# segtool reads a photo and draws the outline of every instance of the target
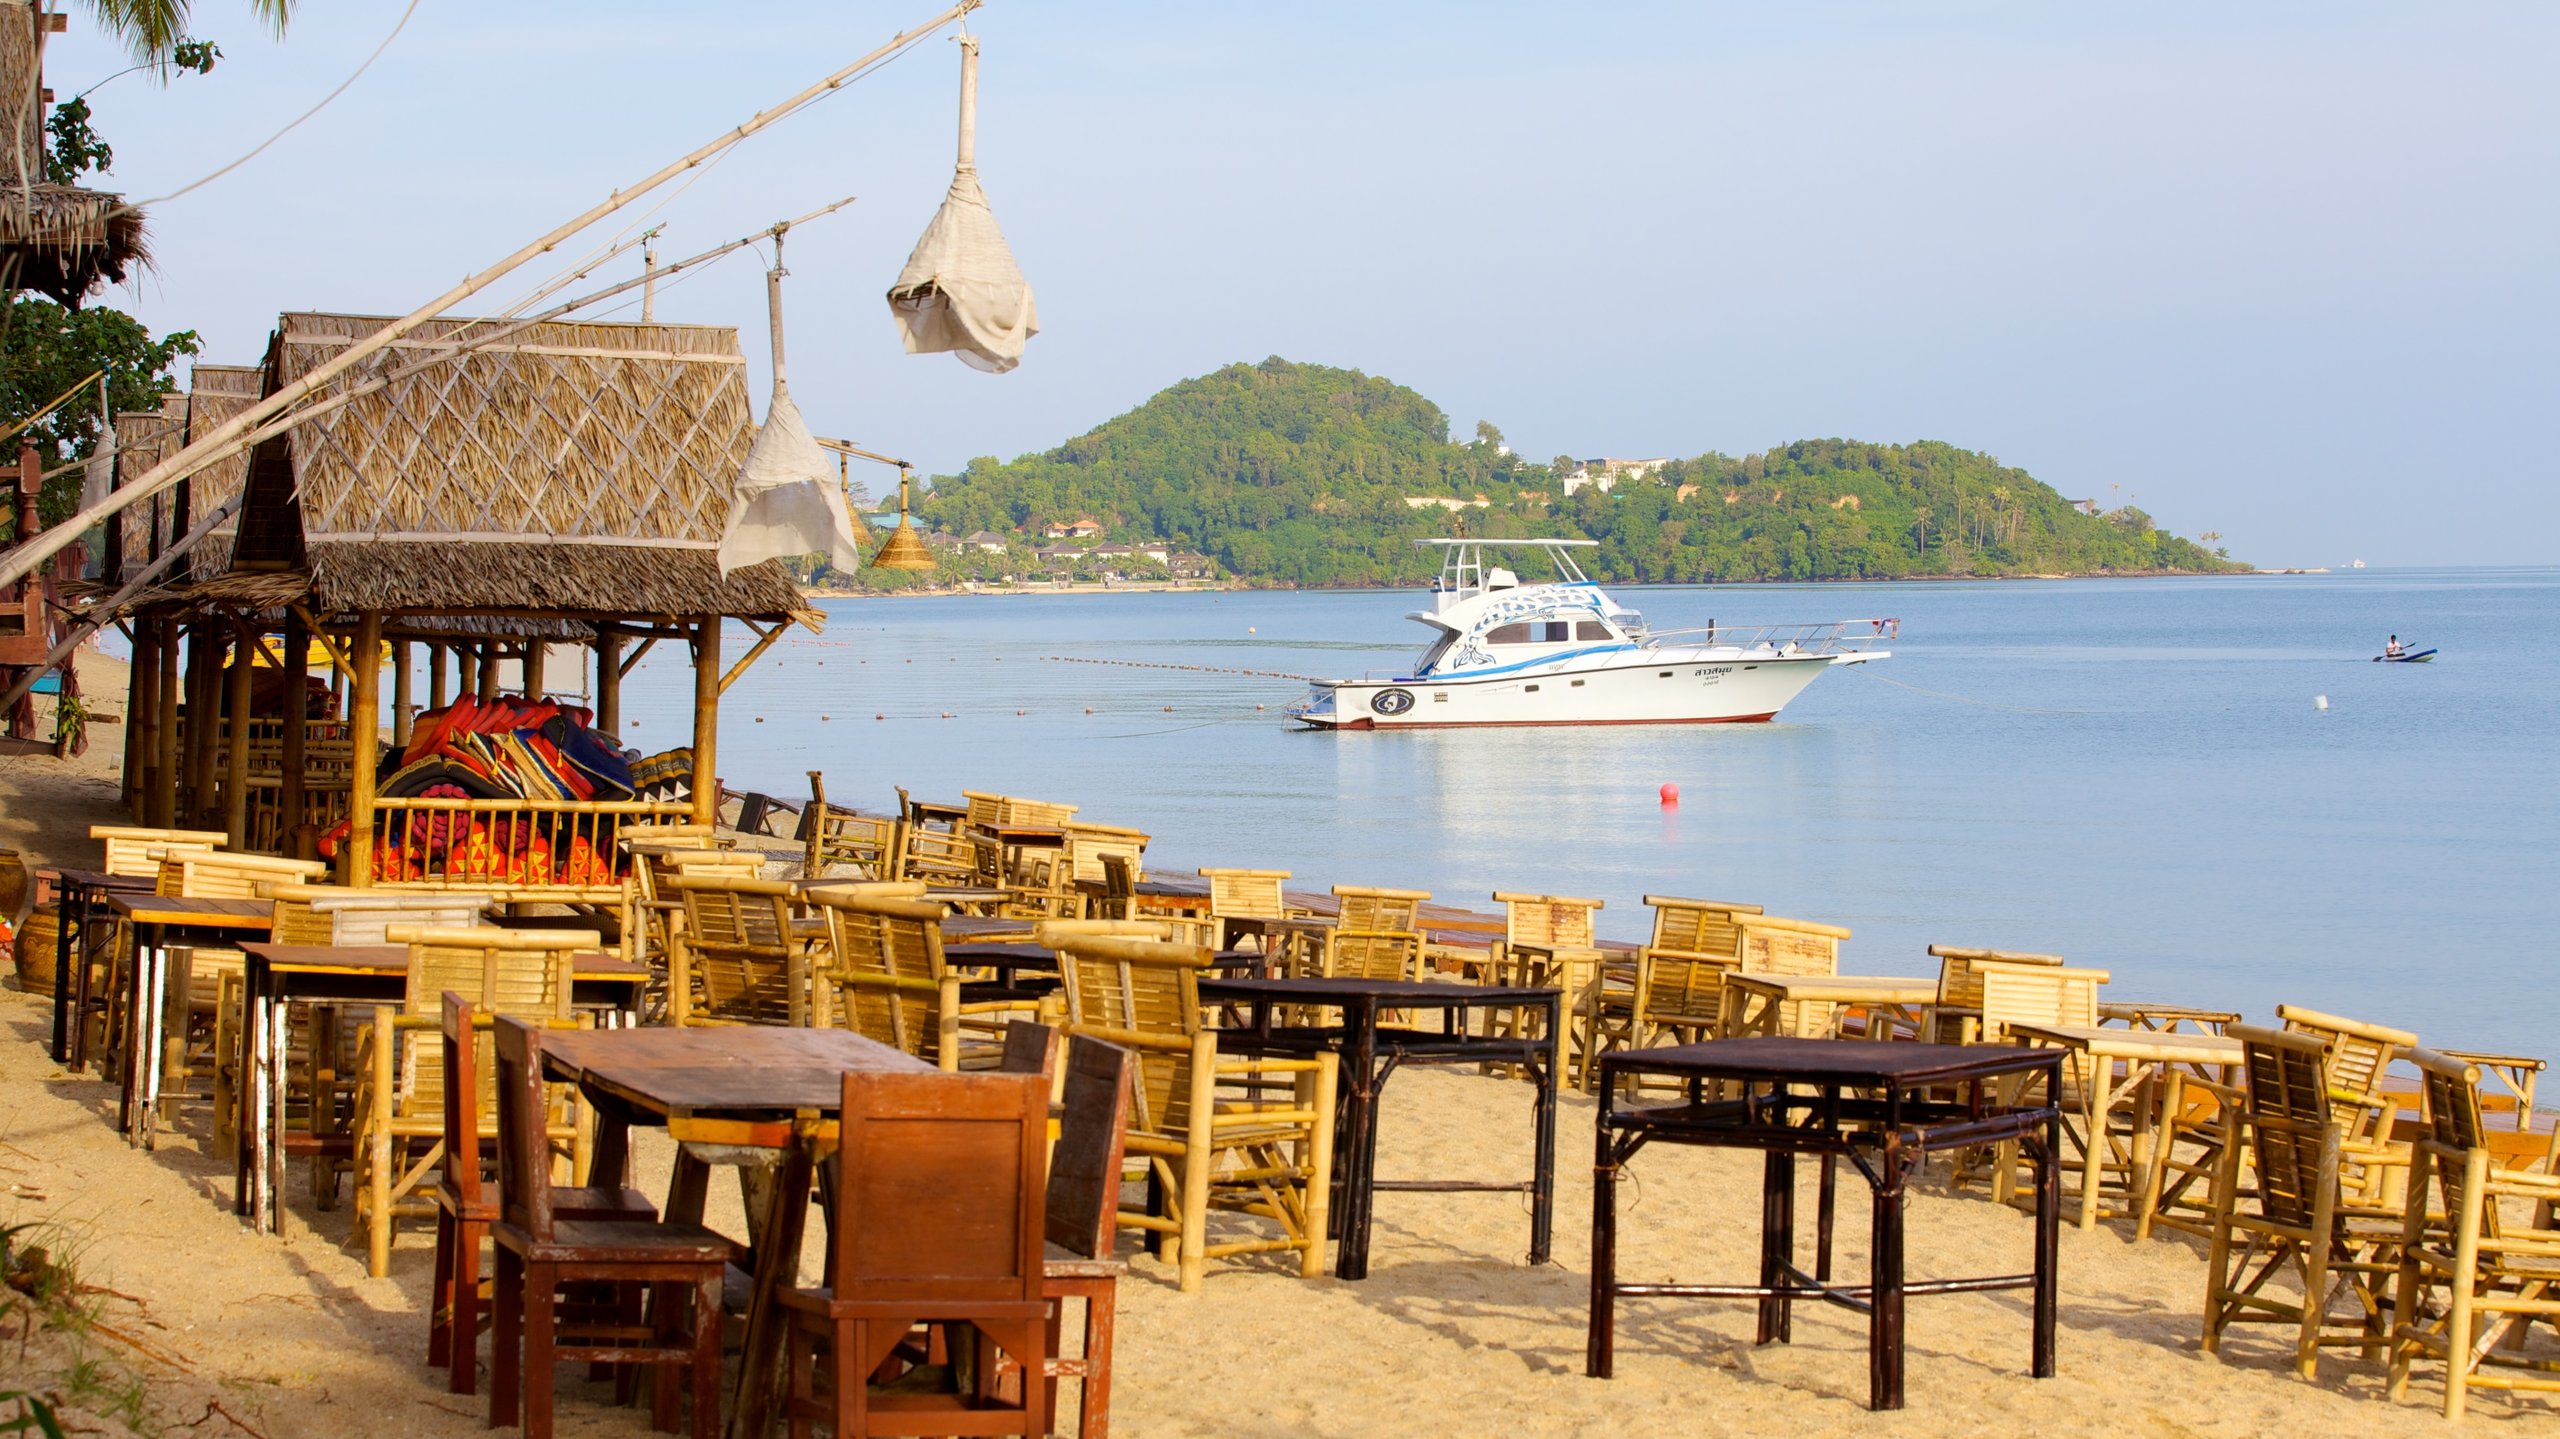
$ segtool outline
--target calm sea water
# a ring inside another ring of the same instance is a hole
[[[2439,1044],[2552,1053],[2551,908],[2560,857],[2559,661],[2541,640],[2560,623],[2560,570],[2373,571],[2313,577],[1621,590],[1659,628],[1896,616],[1905,624],[1892,661],[1827,674],[1774,725],[1324,735],[1286,729],[1279,712],[1304,684],[1222,670],[1344,675],[1393,666],[1418,650],[1417,591],[956,598],[830,602],[826,634],[781,644],[727,696],[720,770],[731,785],[796,797],[818,767],[838,802],[885,806],[897,783],[934,798],[984,788],[1080,804],[1086,817],[1149,830],[1151,866],[1246,865],[1292,869],[1302,882],[1411,885],[1484,908],[1497,887],[1604,897],[1604,932],[1640,938],[1647,892],[1733,899],[1853,927],[1843,969],[1870,974],[1933,974],[1932,941],[2049,951],[2114,971],[2111,996],[2217,1004],[2265,1018],[2283,1000],[2404,1025]],[[628,741],[647,749],[680,742],[691,695],[678,658],[652,654],[635,675]],[[2445,653],[2424,667],[2369,662],[2393,631]]]

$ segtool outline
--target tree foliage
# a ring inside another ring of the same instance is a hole
[[[140,322],[115,310],[98,307],[69,310],[49,300],[24,295],[10,302],[5,325],[0,327],[0,428],[10,428],[101,368],[107,372],[110,402],[116,411],[157,410],[163,396],[179,388],[173,369],[179,360],[201,349],[195,331],[177,331],[155,339]],[[14,463],[18,443],[33,445],[44,470],[93,453],[102,426],[93,380],[86,390],[19,433],[0,460]],[[40,511],[49,524],[75,511],[82,476],[76,469],[46,482]]]
[[[1594,540],[1593,577],[1624,582],[1869,579],[2053,573],[2205,572],[2238,568],[2194,543],[2162,532],[2136,508],[2089,514],[2025,472],[1938,441],[1891,445],[1818,438],[1739,458],[1712,453],[1670,463],[1648,476],[1562,494],[1566,456],[1542,466],[1499,451],[1499,431],[1481,423],[1474,444],[1451,443],[1447,415],[1421,395],[1379,377],[1274,358],[1177,383],[1138,408],[1054,449],[1003,463],[988,456],[935,481],[919,513],[942,530],[1022,533],[1090,514],[1117,539],[1153,539],[1205,553],[1248,582],[1307,586],[1420,582],[1435,562],[1411,541],[1459,532],[1485,537],[1586,537]],[[1408,504],[1411,499],[1454,499],[1462,508]]]

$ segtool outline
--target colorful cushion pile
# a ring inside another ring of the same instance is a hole
[[[623,800],[634,794],[629,764],[612,739],[590,728],[589,712],[548,702],[506,698],[484,701],[466,696],[443,710],[420,715],[396,771],[381,786],[382,795],[411,798],[451,788],[465,797],[547,800]]]

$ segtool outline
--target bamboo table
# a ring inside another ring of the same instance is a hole
[[[1549,1256],[1552,1228],[1554,1140],[1561,991],[1551,988],[1519,988],[1346,978],[1244,979],[1202,977],[1197,984],[1202,1002],[1251,1006],[1247,1024],[1220,1032],[1222,1045],[1231,1040],[1240,1052],[1306,1054],[1330,1050],[1341,1056],[1341,1107],[1335,1151],[1334,1227],[1339,1239],[1335,1276],[1356,1281],[1367,1275],[1373,1197],[1376,1190],[1528,1193],[1532,1208],[1529,1264],[1543,1264]],[[1402,1064],[1475,1064],[1490,1062],[1517,1064],[1527,1069],[1537,1090],[1533,1105],[1534,1169],[1531,1179],[1515,1182],[1432,1180],[1379,1181],[1375,1177],[1376,1107],[1386,1079]],[[1467,1017],[1475,1010],[1532,1011],[1546,1018],[1542,1033],[1492,1037],[1468,1032]],[[1344,1021],[1340,1026],[1280,1026],[1272,1023],[1275,1005],[1339,1007]],[[1380,1010],[1441,1012],[1440,1030],[1380,1026]]]
[[[128,1139],[149,1150],[157,1145],[154,1130],[163,1064],[164,1012],[172,992],[169,936],[172,931],[232,936],[268,934],[273,930],[273,902],[265,900],[190,898],[138,893],[108,893],[106,907],[124,918],[134,930],[134,965],[126,988],[127,1022],[118,1123]]]
[[[1736,973],[1725,975],[1720,1035],[1725,1038],[1780,1036],[1817,1039],[1830,1037],[1833,1018],[1839,1009],[1889,1010],[1917,1034],[1920,1009],[1936,1000],[1939,984],[1936,978]]]
[[[57,912],[52,1057],[75,1073],[85,1067],[85,1013],[89,999],[87,979],[91,961],[89,932],[106,895],[114,891],[149,892],[157,886],[155,877],[63,868],[37,870],[38,878],[50,877],[56,886]],[[79,934],[80,964],[75,978],[72,957],[74,929]]]
[[[754,1254],[754,1275],[736,1391],[727,1430],[732,1439],[762,1439],[771,1427],[782,1386],[783,1329],[777,1312],[779,1291],[796,1283],[818,1150],[831,1145],[845,1072],[935,1072],[925,1062],[846,1031],[739,1025],[714,1029],[632,1029],[555,1033],[544,1036],[544,1066],[549,1078],[578,1085],[598,1116],[591,1182],[608,1187],[627,1184],[630,1125],[662,1126],[680,1146],[664,1216],[667,1223],[702,1223],[710,1164],[686,1144],[752,1148],[780,1152]]]
[[[1034,943],[1040,919],[1036,917],[954,915],[939,921],[939,928],[946,945],[961,943]]]
[[[2120,1024],[2133,1029],[2174,1032],[2186,1025],[2193,1032],[2220,1035],[2227,1024],[2239,1022],[2243,1016],[2237,1012],[2176,1004],[2133,1001],[2100,1003],[2098,1012],[2101,1024]]]
[[[252,942],[240,945],[246,958],[240,1052],[236,1057],[242,1115],[235,1152],[235,1213],[248,1217],[255,1232],[282,1233],[285,1208],[282,1198],[285,1165],[294,1154],[318,1155],[330,1152],[331,1139],[309,1131],[298,1142],[285,1123],[288,1085],[279,1072],[287,1046],[292,1005],[400,1004],[406,996],[410,954],[406,945],[307,946]],[[651,969],[596,952],[573,956],[573,1005],[635,1016]]]
[[[1869,1314],[1870,1408],[1902,1408],[1905,1296],[2025,1288],[2033,1291],[2031,1374],[2040,1379],[2053,1375],[2058,1259],[2057,1102],[2062,1054],[2052,1049],[1749,1037],[1662,1048],[1617,1051],[1601,1057],[1586,1373],[1605,1380],[1614,1372],[1615,1304],[1620,1297],[1752,1298],[1758,1301],[1757,1343],[1790,1342],[1792,1300],[1813,1297]],[[1620,1170],[1647,1142],[1759,1149],[1765,1153],[1759,1281],[1755,1284],[1623,1283],[1616,1278],[1616,1190]],[[2037,1202],[2033,1268],[2031,1273],[1907,1282],[1903,1274],[1906,1183],[1930,1152],[2006,1142],[2023,1143],[2035,1161]],[[1866,1285],[1835,1285],[1828,1274],[1829,1205],[1817,1215],[1822,1260],[1810,1275],[1794,1263],[1795,1159],[1800,1153],[1849,1158],[1873,1187],[1871,1275]],[[1621,1105],[1622,1082],[1670,1081],[1685,1087],[1685,1101],[1647,1107]],[[1997,1102],[1990,1082],[2010,1078],[2044,1082],[2043,1103]],[[1739,1098],[1710,1101],[1704,1093],[1712,1085],[1739,1085]],[[1929,1090],[1962,1085],[1960,1102],[1931,1101]]]
[[[2127,1211],[2136,1219],[2137,1238],[2148,1238],[2158,1203],[2159,1164],[2167,1157],[2163,1134],[2178,1097],[2180,1066],[2223,1067],[2238,1064],[2244,1056],[2241,1042],[2215,1034],[2188,1034],[2159,1030],[2010,1023],[2007,1030],[2014,1039],[2076,1053],[2087,1062],[2077,1109],[2083,1140],[2078,1227],[2090,1230],[2100,1217],[2100,1194],[2106,1168],[2119,1166],[2126,1175]],[[2132,1100],[2126,1151],[2116,1157],[2107,1123],[2118,1105]],[[2125,1070],[2121,1081],[2115,1076],[2118,1064]]]

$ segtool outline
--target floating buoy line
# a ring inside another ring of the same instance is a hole
[[[1050,655],[1042,657],[1048,661],[1066,663],[1277,679],[1308,683],[1322,682],[1314,676],[1285,672],[1166,662],[1152,662]]]

